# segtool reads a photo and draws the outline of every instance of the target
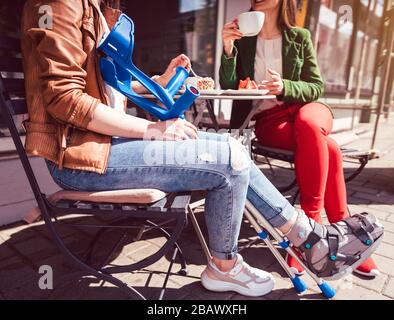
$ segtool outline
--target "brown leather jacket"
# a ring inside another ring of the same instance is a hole
[[[25,149],[29,154],[43,157],[56,163],[61,167],[104,173],[106,169],[110,147],[110,137],[92,132],[86,129],[92,118],[95,109],[100,102],[107,104],[108,100],[104,88],[98,64],[99,55],[96,48],[104,32],[104,27],[101,22],[99,14],[99,0],[28,0],[24,8],[21,29],[22,38],[21,42],[25,76],[26,96],[29,113],[29,120],[24,122],[27,133]],[[39,22],[43,15],[39,10],[42,5],[49,5],[52,10],[52,28],[39,28]],[[102,8],[110,29],[118,18],[120,11],[106,7]]]

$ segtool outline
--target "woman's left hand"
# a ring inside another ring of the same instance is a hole
[[[278,95],[284,94],[283,93],[283,82],[281,77],[279,73],[276,71],[272,69],[267,69],[268,72],[271,76],[272,80],[267,80],[263,81],[258,85],[259,89],[262,89],[269,90],[269,94]]]
[[[191,67],[191,63],[189,57],[188,58],[185,54],[181,54],[179,55],[173,59],[172,59],[165,72],[160,77],[160,79],[157,79],[160,84],[164,87],[167,85],[171,78],[175,75],[175,71],[178,66],[182,66],[183,67],[189,72]]]

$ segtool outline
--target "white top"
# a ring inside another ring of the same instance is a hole
[[[270,75],[266,69],[272,69],[278,72],[282,77],[282,36],[274,39],[263,39],[260,37],[258,37],[256,48],[256,52],[254,70],[254,79],[257,84],[259,84],[264,80],[272,80]],[[258,106],[256,113],[272,108],[277,105],[283,104],[284,103],[276,99],[271,99],[269,100],[260,100],[253,101],[253,106]]]
[[[111,86],[104,82],[104,87],[107,95],[109,99],[109,106],[115,109],[116,110],[124,113],[125,112],[124,107],[125,96],[121,93],[113,88]],[[105,37],[108,33],[109,35],[110,30],[104,16],[100,10],[100,15],[105,31],[103,37]]]

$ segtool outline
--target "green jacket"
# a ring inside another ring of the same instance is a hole
[[[297,102],[302,102],[306,103],[318,100],[322,96],[324,85],[317,62],[316,55],[309,30],[297,27],[289,29],[283,29],[282,38],[282,53],[284,94],[278,97],[278,99],[288,103]],[[227,58],[224,54],[222,55],[220,71],[220,84],[223,89],[238,89],[239,80],[249,77],[254,80],[254,65],[256,52],[257,36],[253,37],[245,37],[240,40],[236,41],[232,58]],[[235,128],[240,126],[244,119],[251,109],[251,102],[234,101],[232,117],[230,127]]]

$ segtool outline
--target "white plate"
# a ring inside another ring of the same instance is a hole
[[[223,90],[217,89],[208,89],[206,90],[199,90],[201,95],[219,95],[223,93]]]
[[[270,90],[256,89],[242,89],[238,90],[228,89],[229,90],[224,90],[222,94],[227,95],[266,95],[269,91]]]
[[[200,94],[203,95],[221,95],[223,92],[223,90],[217,89],[210,89],[206,90],[199,90]],[[184,90],[180,90],[179,89],[178,94],[182,94],[186,91]]]

